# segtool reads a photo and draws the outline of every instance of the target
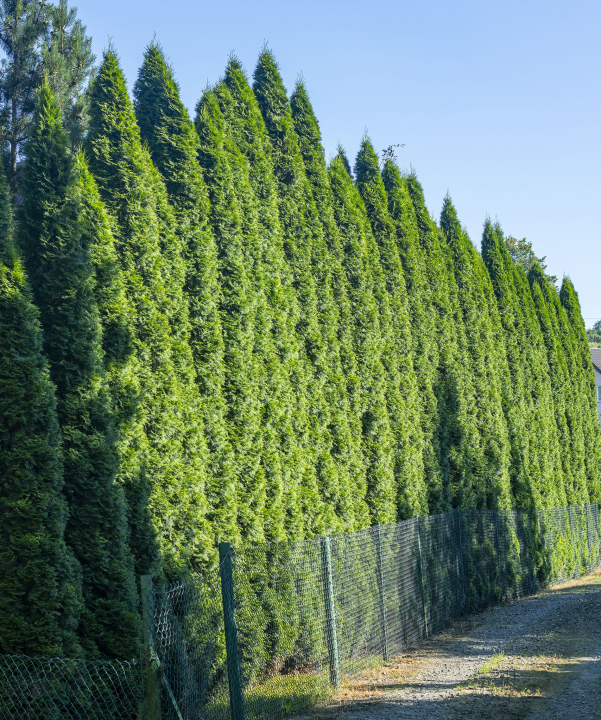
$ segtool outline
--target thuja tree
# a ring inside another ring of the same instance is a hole
[[[319,254],[323,266],[316,268],[320,274],[320,285],[330,285],[329,304],[322,303],[321,309],[324,323],[329,332],[328,348],[335,353],[337,341],[340,365],[336,367],[336,375],[343,375],[346,381],[346,397],[334,391],[331,395],[332,401],[338,404],[337,412],[349,418],[346,424],[336,423],[339,433],[335,440],[335,448],[340,455],[347,458],[348,470],[353,485],[352,494],[365,487],[365,460],[359,440],[361,436],[361,400],[362,390],[358,381],[358,369],[353,342],[355,331],[355,321],[349,296],[352,291],[343,267],[342,237],[334,217],[334,201],[329,181],[319,125],[304,84],[298,81],[290,100],[291,112],[307,177],[309,181],[323,230],[322,248]]]
[[[435,334],[439,350],[439,363],[435,386],[438,412],[440,452],[440,462],[443,481],[442,486],[430,492],[429,503],[431,512],[441,512],[462,505],[465,488],[469,486],[471,467],[468,461],[470,448],[478,445],[477,429],[475,422],[475,399],[469,372],[464,327],[450,253],[441,241],[440,232],[426,208],[422,188],[414,174],[410,174],[406,180],[417,222],[420,246],[423,254],[427,276],[433,313],[436,319]]]
[[[238,521],[242,535],[245,539],[253,541],[264,539],[264,517],[266,497],[265,476],[261,463],[262,441],[259,396],[259,371],[257,359],[253,353],[255,334],[254,317],[255,301],[244,254],[244,238],[232,173],[224,145],[226,137],[223,117],[214,93],[207,90],[198,105],[195,123],[200,140],[199,159],[208,188],[211,211],[211,220],[218,252],[218,268],[221,291],[220,313],[225,347],[225,371],[224,392],[227,405],[227,421],[235,457],[239,511]]]
[[[157,538],[149,509],[150,483],[148,475],[148,442],[140,409],[142,389],[140,385],[141,365],[135,351],[135,327],[136,319],[134,309],[126,294],[125,283],[112,232],[112,222],[101,199],[95,182],[88,168],[83,154],[79,152],[76,156],[76,182],[72,192],[78,203],[78,223],[83,235],[90,238],[90,255],[94,270],[92,279],[94,297],[98,310],[102,327],[102,346],[107,377],[112,397],[118,440],[119,467],[116,480],[123,486],[126,496],[130,544],[134,557],[136,575],[161,572]]]
[[[327,249],[318,212],[306,174],[294,127],[289,102],[274,57],[265,49],[260,56],[255,70],[253,87],[271,143],[274,174],[277,181],[280,220],[284,234],[284,245],[302,311],[296,329],[303,339],[305,352],[310,362],[310,378],[309,391],[312,402],[314,423],[311,429],[312,463],[316,473],[321,497],[336,497],[350,482],[346,460],[338,453],[335,444],[338,437],[348,438],[345,419],[339,408],[346,400],[345,383],[339,372],[340,365],[339,350],[335,329],[326,325],[326,314],[321,312],[322,307],[329,310],[333,304],[331,283],[327,271]],[[310,502],[305,504],[306,518],[314,518],[310,533],[321,534],[328,531],[327,524],[330,520],[326,503],[315,505]]]
[[[377,293],[380,305],[383,348],[382,359],[387,373],[387,404],[395,442],[394,466],[396,483],[396,499],[398,517],[403,518],[426,513],[428,509],[427,490],[423,474],[423,440],[421,416],[422,412],[414,366],[413,338],[411,332],[407,294],[402,265],[397,248],[395,226],[388,212],[387,196],[380,172],[378,158],[369,139],[364,138],[355,165],[357,186],[366,207],[368,216],[379,251],[379,269],[376,265],[376,258],[372,256],[372,270],[375,278],[380,274]]]
[[[464,324],[469,363],[475,394],[476,423],[479,435],[479,445],[471,448],[471,481],[465,488],[465,504],[470,507],[507,509],[512,505],[509,480],[509,440],[503,408],[503,383],[507,369],[503,337],[495,301],[492,307],[488,300],[487,291],[490,281],[481,259],[470,240],[461,227],[449,195],[444,200],[441,216],[441,227],[452,256],[453,267]]]
[[[221,289],[219,284],[217,247],[209,222],[210,211],[207,191],[197,157],[199,142],[194,126],[179,96],[179,90],[161,49],[156,43],[151,43],[147,50],[134,89],[136,115],[142,139],[147,145],[154,163],[163,177],[176,220],[175,230],[180,238],[186,262],[185,292],[189,302],[190,340],[201,397],[205,433],[208,445],[207,516],[217,541],[225,539],[235,541],[237,534],[237,503],[233,451],[229,440],[225,417],[227,412],[223,391],[225,376],[223,335],[220,315]]]
[[[382,176],[388,199],[388,209],[396,230],[396,239],[403,268],[407,289],[415,357],[414,361],[422,407],[422,428],[424,439],[424,469],[429,498],[441,497],[444,493],[440,453],[440,418],[436,392],[439,363],[439,350],[437,340],[437,317],[432,304],[424,256],[419,243],[419,232],[414,207],[407,188],[406,179],[402,177],[397,167],[390,159],[384,165]]]
[[[101,322],[94,292],[91,246],[95,238],[80,221],[80,197],[73,190],[76,184],[74,160],[68,149],[68,139],[62,126],[59,106],[46,83],[40,90],[32,131],[27,146],[27,160],[21,185],[23,198],[19,220],[19,237],[44,332],[44,349],[48,358],[51,376],[57,388],[57,414],[62,429],[64,460],[64,492],[70,509],[64,537],[81,566],[84,605],[78,630],[80,641],[88,657],[134,657],[138,649],[139,621],[133,561],[128,544],[125,502],[122,488],[114,481],[118,471],[118,459],[115,415],[104,365]]]
[[[482,240],[482,255],[492,283],[502,324],[509,373],[507,415],[511,452],[510,474],[514,501],[517,508],[545,507],[555,495],[554,484],[558,481],[557,474],[561,472],[557,465],[558,458],[553,405],[545,356],[541,352],[543,343],[536,318],[531,322],[532,306],[525,297],[520,297],[520,287],[524,279],[519,276],[505,245],[501,228],[486,220]],[[529,289],[525,288],[529,297]]]
[[[189,337],[188,303],[184,293],[186,269],[180,238],[174,233],[175,217],[169,205],[164,184],[141,140],[132,105],[128,97],[124,79],[114,52],[108,50],[90,90],[90,129],[86,142],[86,155],[103,200],[115,218],[115,238],[128,296],[137,315],[134,343],[140,364],[139,376],[142,398],[140,413],[149,442],[147,470],[151,485],[149,504],[168,575],[175,576],[184,571],[187,565],[207,562],[211,543],[205,515],[206,449],[199,398]]]
[[[573,368],[575,385],[578,389],[580,397],[579,403],[581,408],[585,447],[585,460],[589,493],[592,502],[599,502],[601,475],[601,432],[595,398],[595,382],[587,336],[577,292],[569,278],[564,277],[559,296],[569,322],[569,330],[572,338],[575,362]]]
[[[385,497],[395,486],[394,469],[394,439],[387,407],[387,385],[383,354],[384,348],[380,323],[380,308],[374,293],[374,282],[370,260],[370,246],[372,253],[372,261],[379,258],[363,202],[350,176],[348,162],[340,149],[328,170],[333,203],[334,217],[340,232],[342,244],[342,261],[348,284],[348,294],[354,321],[353,332],[353,346],[356,359],[360,390],[359,416],[361,424],[362,447],[366,466],[366,488],[368,497]]]
[[[282,230],[279,219],[277,188],[272,166],[270,142],[257,101],[238,60],[232,57],[228,63],[218,98],[230,138],[229,149],[233,160],[240,155],[247,160],[243,163],[235,161],[239,171],[247,169],[248,179],[242,171],[244,188],[249,182],[254,201],[254,208],[249,214],[253,244],[246,243],[247,252],[252,252],[253,286],[260,299],[258,320],[268,327],[272,340],[273,352],[266,355],[261,385],[267,412],[265,416],[278,440],[287,534],[292,538],[305,535],[301,505],[301,497],[307,478],[314,479],[314,472],[307,446],[311,399],[308,392],[307,360],[295,329],[301,309],[292,282],[292,273],[285,256]]]
[[[550,287],[543,272],[535,262],[528,273],[528,279],[540,328],[546,349],[550,381],[552,389],[556,424],[558,431],[561,463],[563,472],[563,485],[565,504],[579,504],[585,501],[581,494],[585,486],[584,467],[578,467],[578,457],[583,463],[584,443],[582,429],[579,425],[573,426],[572,390],[566,358],[561,342],[553,300],[551,293],[557,294],[555,289]]]
[[[80,569],[64,539],[68,509],[62,491],[63,483],[59,425],[57,420],[55,391],[43,351],[39,315],[33,304],[23,265],[12,245],[10,211],[5,178],[2,172],[0,180],[0,384],[3,389],[0,401],[0,475],[2,486],[0,496],[0,647],[3,654],[25,654],[33,656],[77,656],[81,654],[77,633],[82,601]]]

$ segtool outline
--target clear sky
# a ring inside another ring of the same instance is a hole
[[[487,215],[500,221],[506,233],[532,241],[537,255],[547,255],[548,271],[559,276],[570,275],[578,291],[588,327],[601,316],[601,228],[598,217],[601,192],[600,92],[601,64],[601,2],[585,0],[425,0],[409,2],[338,0],[227,0],[220,2],[133,0],[74,0],[99,57],[111,37],[132,87],[146,45],[156,34],[174,68],[184,101],[192,113],[206,83],[213,84],[223,72],[230,52],[235,51],[250,75],[265,41],[275,54],[288,90],[292,92],[297,76],[302,73],[319,120],[328,157],[342,142],[352,161],[366,129],[378,150],[394,143],[406,145],[397,151],[401,167],[413,165],[423,185],[429,209],[437,218],[447,189],[472,240],[479,246],[483,221]]]

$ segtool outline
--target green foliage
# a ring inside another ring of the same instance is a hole
[[[441,234],[426,208],[422,189],[415,175],[411,174],[405,179],[416,217],[420,245],[424,259],[434,316],[437,320],[435,335],[438,343],[439,362],[435,390],[438,407],[440,459],[443,486],[430,493],[429,506],[431,512],[442,512],[451,507],[470,507],[465,498],[466,488],[470,488],[472,470],[470,459],[471,448],[477,447],[479,442],[475,418],[475,402],[474,391],[469,374],[464,324],[458,296],[451,255]]]
[[[261,53],[255,70],[253,88],[271,143],[273,167],[277,185],[279,215],[284,237],[284,246],[301,309],[296,331],[302,339],[307,360],[308,390],[311,406],[311,420],[304,445],[309,453],[310,465],[303,481],[302,505],[308,534],[323,534],[349,522],[340,509],[337,519],[331,510],[345,507],[343,500],[349,486],[347,460],[338,452],[337,443],[349,443],[348,429],[341,410],[347,403],[344,380],[340,375],[340,352],[336,331],[338,320],[334,306],[332,288],[328,264],[329,254],[325,243],[320,216],[308,181],[289,102],[274,57],[267,49]]]
[[[0,116],[3,128],[2,149],[9,174],[11,190],[15,193],[17,180],[17,160],[31,128],[37,90],[45,73],[64,113],[73,143],[80,141],[85,126],[85,100],[82,94],[83,87],[91,75],[95,58],[91,52],[91,39],[85,35],[85,27],[76,19],[76,10],[68,8],[65,0],[61,0],[57,7],[46,4],[45,0],[3,0],[0,4],[0,45],[6,56],[0,72],[0,86],[2,97],[0,104]]]
[[[319,126],[304,84],[298,81],[290,102],[293,120],[305,169],[322,225],[324,238],[320,246],[319,286],[332,289],[324,295],[320,308],[325,328],[328,354],[332,363],[336,382],[327,389],[329,401],[332,408],[335,456],[339,474],[339,492],[347,504],[357,503],[355,511],[341,509],[342,515],[357,516],[356,528],[367,526],[365,507],[361,502],[366,489],[364,458],[360,442],[362,423],[362,389],[359,382],[357,360],[354,347],[355,318],[349,297],[353,290],[344,269],[344,253],[342,247],[342,234],[339,230],[334,214],[334,200],[329,181]],[[353,527],[347,520],[346,527]]]
[[[190,342],[202,404],[202,414],[208,447],[207,516],[216,540],[234,540],[238,537],[236,483],[233,454],[225,421],[227,410],[223,390],[225,380],[224,345],[220,313],[221,287],[219,283],[217,247],[208,222],[210,211],[207,191],[197,157],[199,142],[194,126],[180,100],[178,88],[160,47],[153,42],[147,49],[134,90],[136,115],[142,139],[147,145],[154,163],[163,177],[176,220],[175,229],[179,237],[186,262],[186,277],[184,290],[189,302]]]
[[[414,367],[416,372],[422,409],[421,417],[424,442],[424,472],[430,505],[433,511],[439,510],[439,499],[444,495],[444,485],[441,454],[441,419],[436,391],[440,359],[437,338],[436,315],[433,307],[424,256],[419,241],[419,231],[415,212],[405,179],[391,160],[386,160],[381,176],[387,193],[389,214],[394,223],[396,231],[396,240],[406,282],[414,348]]]
[[[234,177],[225,146],[227,139],[223,117],[215,93],[206,91],[198,106],[195,123],[200,140],[199,161],[203,169],[211,203],[211,218],[218,254],[218,269],[221,287],[220,310],[225,350],[225,370],[224,393],[228,409],[227,417],[230,439],[236,460],[236,471],[238,494],[238,523],[242,537],[250,541],[262,540],[264,535],[264,518],[266,498],[265,475],[261,462],[263,435],[261,425],[259,397],[259,370],[257,358],[253,353],[255,334],[254,318],[256,300],[252,292],[249,270],[245,258],[242,219],[234,185]]]
[[[568,319],[567,330],[571,340],[571,354],[573,358],[571,377],[580,411],[585,447],[585,461],[588,491],[592,502],[598,502],[600,494],[601,472],[601,432],[596,404],[595,376],[577,292],[569,278],[564,277],[559,295],[560,301]]]
[[[555,286],[557,282],[557,276],[550,276],[545,273],[547,266],[545,263],[546,255],[540,258],[535,255],[532,244],[526,238],[518,239],[511,236],[505,236],[505,244],[510,256],[514,263],[522,268],[526,275],[532,266],[537,263],[550,284]]]
[[[564,344],[565,335],[562,339],[561,326],[568,321],[559,302],[559,298],[555,288],[549,285],[544,274],[538,265],[534,264],[527,275],[547,354],[559,440],[561,462],[563,473],[566,504],[576,503],[579,497],[587,495],[584,467],[584,439],[580,423],[576,421],[578,397],[574,397],[570,373],[571,357]]]
[[[478,443],[470,446],[470,477],[465,479],[463,502],[469,507],[508,510],[511,506],[509,475],[509,438],[503,409],[504,389],[507,385],[508,373],[506,354],[496,302],[493,296],[489,277],[478,253],[460,225],[450,198],[447,194],[441,214],[441,229],[450,252],[465,333],[469,377],[474,393],[473,415],[478,433]]]
[[[510,474],[514,501],[517,508],[553,507],[565,501],[559,456],[559,448],[554,413],[554,405],[544,344],[531,295],[522,268],[513,262],[505,244],[501,228],[486,220],[482,241],[482,256],[487,268],[495,294],[502,325],[510,380],[506,385],[508,396],[506,410],[511,449]]]
[[[82,604],[80,568],[64,538],[67,515],[67,504],[62,494],[63,478],[55,392],[42,349],[42,336],[38,313],[33,305],[23,265],[12,246],[9,205],[5,178],[2,172],[0,180],[0,384],[2,391],[0,398],[0,569],[0,649],[3,654],[24,654],[45,656],[80,655],[81,651],[76,634]]]
[[[364,204],[348,172],[348,162],[340,149],[337,155],[330,165],[329,174],[335,220],[340,231],[343,267],[347,278],[349,300],[354,321],[352,338],[360,390],[358,411],[361,424],[362,446],[366,467],[366,493],[369,498],[379,497],[389,488],[394,487],[394,439],[387,407],[387,387],[379,305],[374,292],[374,281],[370,259],[377,258],[377,251]]]
[[[80,223],[81,198],[77,184],[73,157],[68,151],[66,134],[62,126],[59,107],[46,82],[41,89],[27,148],[27,160],[22,182],[23,203],[19,218],[19,238],[44,332],[44,349],[49,361],[50,374],[57,388],[57,414],[62,430],[64,461],[64,492],[70,509],[64,536],[81,567],[84,605],[78,630],[81,644],[88,657],[133,657],[137,650],[140,630],[132,557],[129,549],[124,494],[114,479],[118,471],[118,459],[115,415],[104,365],[100,316],[94,294],[92,248],[95,239],[86,223]]]
[[[369,255],[380,309],[383,350],[382,356],[387,376],[387,402],[390,421],[395,441],[394,459],[395,487],[386,490],[384,497],[375,499],[377,510],[372,512],[372,519],[390,523],[395,517],[404,518],[427,513],[428,509],[427,490],[423,473],[423,451],[424,443],[421,418],[422,413],[414,364],[414,344],[410,324],[408,299],[403,270],[396,242],[396,228],[388,212],[388,200],[380,172],[378,158],[369,139],[364,138],[355,165],[358,189],[364,202],[377,246],[378,257],[374,247]],[[396,509],[390,503],[396,499]]]
[[[138,376],[142,395],[139,412],[148,440],[147,471],[151,486],[148,504],[165,562],[165,570],[172,577],[184,572],[190,564],[208,562],[210,543],[206,515],[206,446],[199,407],[200,402],[189,339],[188,303],[183,290],[186,277],[186,267],[180,240],[173,230],[176,221],[168,202],[165,186],[147,151],[142,145],[134,113],[115,54],[109,49],[90,90],[90,130],[85,144],[89,165],[103,200],[115,218],[115,242],[123,273],[127,295],[133,306],[136,318],[134,343],[139,362]]]
[[[227,66],[223,84],[217,87],[217,97],[224,116],[230,140],[228,147],[232,167],[237,169],[237,193],[246,223],[248,240],[245,245],[256,302],[256,335],[262,355],[260,387],[263,416],[265,451],[269,448],[268,497],[266,535],[273,539],[279,518],[277,499],[280,491],[286,533],[291,539],[303,534],[303,514],[300,506],[304,480],[310,472],[306,448],[310,411],[310,400],[307,389],[306,359],[302,352],[302,342],[294,331],[301,310],[292,281],[292,273],[285,256],[282,231],[279,219],[277,189],[271,159],[270,142],[257,101],[239,62],[232,57]]]

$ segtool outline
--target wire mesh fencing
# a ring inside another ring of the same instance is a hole
[[[331,696],[340,684],[389,659],[463,615],[509,599],[525,596],[548,584],[579,575],[600,565],[599,511],[597,505],[529,512],[465,510],[418,518],[348,534],[278,545],[253,544],[227,549],[231,570],[230,579],[223,569],[191,583],[175,585],[164,593],[155,593],[155,644],[165,673],[162,694],[163,718],[182,720],[211,719],[252,720],[291,717]],[[226,648],[228,631],[223,619],[229,615],[236,637],[235,651]],[[229,584],[233,598],[231,611],[223,608]]]
[[[20,656],[0,655],[0,718],[8,720],[65,720],[65,718],[81,720],[132,720],[142,717],[139,712],[143,706],[143,695],[139,662],[99,661],[92,662],[83,660],[35,658]]]
[[[556,581],[578,576],[601,565],[599,512],[597,505],[525,512],[462,510],[409,520],[342,535],[283,544],[247,544],[238,548],[220,545],[220,566],[204,575],[164,588],[153,588],[149,577],[142,578],[146,654],[141,661],[118,662],[0,656],[0,720],[249,720],[290,718],[327,699],[345,682],[390,659],[451,623],[455,618],[505,600],[522,597]]]

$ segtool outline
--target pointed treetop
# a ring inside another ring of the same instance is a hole
[[[74,159],[69,149],[69,140],[63,127],[59,105],[46,80],[38,91],[38,99],[32,127],[26,148],[26,160],[20,185],[23,202],[21,209],[23,232],[27,236],[31,233],[33,239],[40,233],[47,214],[49,203],[57,202],[61,203],[65,192],[74,180]]]
[[[318,121],[311,103],[303,80],[299,79],[296,84],[295,89],[290,99],[291,108],[295,123],[295,128],[301,139],[316,144],[321,144],[321,133]]]
[[[103,61],[94,80],[91,84],[89,92],[90,100],[90,129],[86,143],[91,149],[93,159],[90,163],[93,173],[97,179],[102,190],[113,186],[115,182],[115,165],[118,161],[115,151],[123,141],[130,142],[140,141],[140,132],[136,120],[132,104],[129,98],[125,79],[115,52],[110,45],[108,50],[104,53]]]
[[[337,151],[336,155],[334,159],[339,159],[343,165],[347,172],[350,178],[353,179],[353,174],[351,166],[345,149],[340,143],[337,147]]]
[[[290,108],[286,91],[279,70],[277,63],[271,50],[265,47],[260,55],[253,75],[254,81],[253,88],[261,109],[268,131],[272,134],[283,129],[281,125],[290,115]]]

